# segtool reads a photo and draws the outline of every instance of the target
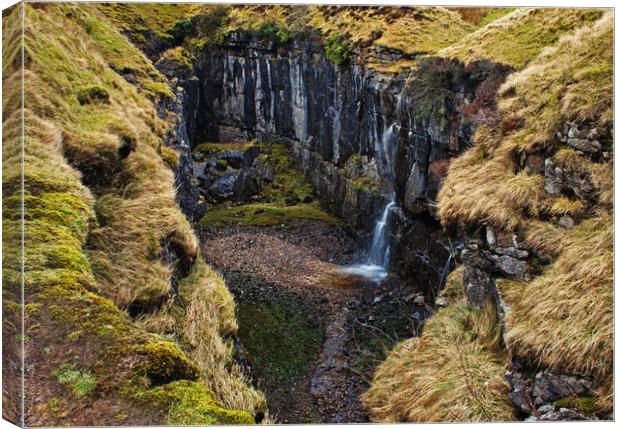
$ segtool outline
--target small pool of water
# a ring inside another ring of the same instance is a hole
[[[343,273],[360,276],[368,279],[374,282],[378,282],[384,279],[388,276],[388,272],[383,266],[375,264],[357,264],[353,265],[349,265],[341,267],[339,271]]]

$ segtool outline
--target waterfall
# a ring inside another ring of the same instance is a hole
[[[376,282],[385,278],[388,274],[390,249],[389,244],[389,215],[395,203],[394,195],[392,195],[381,216],[375,224],[371,245],[369,249],[366,263],[346,266],[341,268],[341,272],[362,276]]]
[[[368,257],[367,264],[379,266],[387,270],[387,265],[389,261],[389,257],[388,224],[388,217],[391,210],[395,203],[394,198],[391,198],[384,210],[381,217],[377,222],[374,229],[373,238]]]
[[[368,255],[366,263],[347,266],[341,268],[342,272],[366,277],[376,282],[385,278],[388,274],[390,250],[389,243],[389,216],[395,204],[395,196],[393,190],[380,218],[376,222],[373,234],[371,245],[368,251]],[[385,170],[390,172],[389,180],[394,181],[394,173],[393,168],[395,160],[395,145],[393,141],[398,125],[395,122],[386,129],[382,136],[381,154],[386,165],[392,167]]]

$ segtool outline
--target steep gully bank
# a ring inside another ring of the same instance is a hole
[[[257,280],[225,260],[241,259],[249,247],[264,249],[260,262],[283,270],[306,266],[308,259],[327,260],[351,274],[366,274],[353,286],[335,292],[318,273],[310,274],[302,269],[280,283],[293,287],[292,295],[310,298],[299,300],[299,312],[316,319],[321,336],[308,377],[296,383],[265,386],[271,409],[285,422],[321,421],[328,422],[366,421],[359,399],[372,372],[362,364],[373,342],[367,331],[392,341],[414,335],[425,318],[433,311],[436,295],[459,254],[459,240],[450,240],[434,215],[434,202],[449,160],[467,148],[474,129],[473,121],[462,114],[463,108],[477,99],[482,84],[494,76],[497,85],[510,70],[495,64],[483,64],[473,71],[453,62],[433,58],[418,70],[417,87],[408,76],[381,74],[355,62],[338,66],[327,59],[319,40],[295,40],[282,47],[276,40],[238,32],[228,35],[226,42],[208,47],[197,56],[192,69],[180,69],[162,59],[156,64],[177,89],[177,99],[167,108],[179,114],[178,126],[165,142],[180,153],[180,162],[176,172],[180,205],[189,218],[199,219],[203,212],[196,183],[190,150],[201,142],[235,142],[252,140],[287,144],[299,168],[309,177],[323,206],[347,223],[347,233],[333,227],[310,225],[310,231],[266,228],[261,231],[236,230],[203,235],[208,261],[222,271],[243,310],[244,303],[265,304],[258,295],[270,295],[270,306],[280,293],[277,280],[266,274]],[[271,257],[269,246],[285,246],[291,243],[291,235],[312,248],[285,267]],[[483,287],[492,274],[478,272]],[[345,352],[362,342],[359,354]],[[219,256],[209,258],[209,247]],[[315,287],[315,294],[307,292],[309,285]],[[288,400],[296,403],[284,405],[277,403]],[[372,370],[378,361],[367,364]]]

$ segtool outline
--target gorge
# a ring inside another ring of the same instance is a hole
[[[3,53],[6,120],[3,181],[7,264],[26,267],[25,284],[17,270],[5,269],[4,336],[20,346],[3,353],[4,368],[17,368],[20,361],[34,362],[24,369],[24,421],[30,425],[210,424],[588,420],[613,418],[613,204],[612,13],[606,9],[342,7],[267,5],[149,5],[111,4],[27,4],[3,14],[5,40],[16,38]],[[19,141],[18,79],[26,79],[23,128],[29,145]],[[6,370],[5,379],[15,382],[10,394],[20,397],[18,372]],[[2,411],[17,422],[19,401]],[[20,239],[31,251],[19,253]],[[28,25],[20,32],[22,12]]]

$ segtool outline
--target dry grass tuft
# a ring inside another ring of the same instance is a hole
[[[464,305],[454,305],[439,311],[427,321],[421,337],[407,340],[397,345],[377,371],[370,389],[362,398],[374,422],[452,422],[509,421],[515,419],[512,406],[507,397],[509,387],[504,380],[506,358],[500,345],[501,334],[494,306],[490,305],[483,310],[473,310]]]
[[[613,218],[610,213],[586,220],[564,235],[558,245],[562,249],[556,261],[539,276],[529,283],[504,281],[498,283],[502,296],[509,308],[506,317],[506,342],[515,355],[528,358],[542,365],[561,371],[566,371],[595,376],[599,382],[607,382],[611,375],[613,360]]]

